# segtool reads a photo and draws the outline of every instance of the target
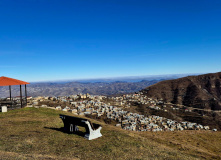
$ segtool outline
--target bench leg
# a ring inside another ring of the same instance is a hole
[[[102,136],[102,133],[101,135],[100,131],[102,127],[100,127],[96,130],[90,130],[89,134],[85,134],[85,138],[89,140],[95,139]]]
[[[78,125],[70,124],[69,131],[70,133],[74,133],[80,130],[79,129],[77,126]]]
[[[76,125],[74,125],[74,132],[78,132],[79,130],[78,126]]]

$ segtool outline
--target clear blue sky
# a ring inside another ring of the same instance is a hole
[[[152,75],[186,73],[202,73],[217,72],[221,70],[221,0],[216,0],[208,1],[202,0],[0,0],[0,76],[6,76],[27,81],[35,81],[110,77]]]

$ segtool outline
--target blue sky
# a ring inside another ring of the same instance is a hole
[[[27,81],[40,81],[73,79],[96,78],[151,75],[194,73],[207,73],[220,71],[221,65],[221,0],[215,0],[212,1],[198,0],[102,0],[0,0],[0,76],[6,76]]]

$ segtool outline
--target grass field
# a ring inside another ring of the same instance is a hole
[[[100,123],[103,127],[101,131],[103,136],[97,139],[90,141],[84,138],[82,133],[78,134],[70,134],[62,132],[63,123],[59,116],[60,113],[64,114],[64,113],[65,112],[42,108],[22,108],[24,109],[15,110],[4,113],[0,113],[0,159],[23,159],[46,159],[50,160],[55,159],[112,159],[187,159],[221,159],[221,132],[203,131],[188,131],[166,132],[160,132],[156,133],[150,132],[140,132],[126,131],[116,127],[92,120],[92,122]],[[72,115],[71,113],[65,113],[65,114]]]

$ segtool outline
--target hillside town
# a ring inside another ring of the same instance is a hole
[[[98,118],[106,118],[115,122],[115,126],[126,130],[137,131],[151,131],[155,132],[160,131],[172,131],[195,130],[208,130],[211,128],[208,126],[204,126],[200,124],[195,123],[186,121],[178,121],[154,115],[146,115],[146,116],[136,113],[127,110],[131,107],[131,103],[135,103],[147,105],[150,108],[156,110],[160,110],[164,112],[168,112],[168,106],[161,100],[152,99],[147,97],[140,92],[135,94],[129,94],[121,96],[115,97],[109,97],[96,95],[82,94],[68,96],[62,97],[36,97],[34,98],[30,97],[29,100],[28,107],[41,107],[64,111],[65,112],[70,112],[74,115],[85,116],[90,116]],[[171,104],[170,108],[173,110],[179,110],[179,108],[174,108]],[[186,109],[187,112],[191,112],[191,110]],[[212,129],[215,131],[217,129]]]

